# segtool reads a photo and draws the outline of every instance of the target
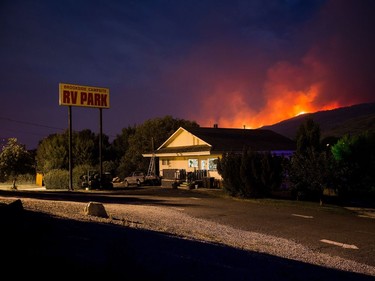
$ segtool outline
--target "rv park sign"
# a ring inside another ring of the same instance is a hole
[[[59,83],[59,105],[72,106],[90,107],[97,108],[110,108],[109,93],[109,89],[107,88],[95,87],[70,84]]]
[[[110,107],[109,96],[109,89],[107,88],[96,87],[79,85],[71,84],[59,83],[59,106],[68,106],[68,113],[69,135],[69,190],[73,190],[73,172],[72,149],[72,106],[85,107],[95,108],[99,108],[99,126],[100,130],[99,139],[99,150],[100,172],[100,178],[103,174],[102,159],[102,109],[107,109]]]

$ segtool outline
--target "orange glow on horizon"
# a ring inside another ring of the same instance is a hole
[[[203,105],[206,115],[212,115],[206,119],[197,121],[201,126],[210,127],[214,124],[218,124],[222,128],[238,128],[255,129],[263,126],[270,125],[292,118],[301,114],[318,112],[316,111],[331,110],[340,107],[339,102],[332,102],[323,106],[315,105],[320,89],[319,84],[312,86],[305,91],[291,91],[286,88],[278,87],[279,96],[269,95],[264,107],[258,111],[254,111],[245,101],[245,95],[239,92],[235,92],[226,95],[222,93],[218,93],[209,97],[204,100]],[[218,105],[223,102],[226,106],[221,110],[216,118],[214,112],[223,107]]]
[[[202,126],[211,127],[215,124],[222,128],[239,128],[254,129],[275,124],[302,114],[328,110],[350,105],[348,99],[343,98],[337,93],[337,89],[332,87],[330,71],[330,65],[319,58],[316,48],[312,47],[298,62],[278,61],[267,68],[264,76],[258,75],[257,67],[262,68],[261,63],[248,66],[241,63],[235,64],[228,63],[230,71],[225,68],[218,70],[213,70],[201,64],[201,59],[200,55],[190,57],[181,73],[181,77],[187,76],[192,77],[204,87],[198,88],[199,107],[191,111],[192,118]],[[189,72],[190,68],[194,70]]]

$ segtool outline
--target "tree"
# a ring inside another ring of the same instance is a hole
[[[320,151],[321,146],[320,145],[320,128],[319,124],[315,123],[314,120],[308,117],[304,121],[299,127],[297,131],[296,139],[297,145],[297,153],[303,153],[301,154],[307,153],[308,150],[311,150]]]
[[[320,141],[320,128],[318,124],[314,122],[311,118],[307,118],[300,126],[297,131],[296,139],[297,141],[297,149],[291,158],[288,173],[292,189],[296,195],[297,199],[301,199],[304,195],[313,200],[317,197],[322,201],[323,191],[326,187],[330,187],[331,182],[333,181],[331,177],[332,167],[331,157],[326,151],[322,151]]]
[[[218,171],[223,179],[224,190],[232,196],[237,196],[245,198],[257,198],[269,196],[271,191],[279,188],[282,180],[282,158],[271,154],[270,152],[256,152],[245,147],[241,154],[232,153],[232,152],[224,154],[222,158],[218,160]]]
[[[52,134],[40,142],[37,149],[37,168],[39,172],[46,173],[51,170],[60,169],[69,170],[69,132],[66,131],[61,134]],[[74,166],[83,165],[97,166],[99,162],[99,135],[94,133],[88,129],[77,132],[73,132],[72,139],[72,158]],[[103,134],[102,141],[102,161],[110,160],[110,146],[108,136]]]
[[[124,154],[126,153],[129,148],[129,140],[131,136],[135,134],[136,128],[136,126],[128,126],[127,128],[123,128],[120,134],[116,136],[111,145],[112,149],[111,151],[112,153],[112,160],[119,163]]]
[[[98,149],[98,147],[95,142],[96,138],[95,134],[89,129],[86,129],[79,132],[74,132],[73,135],[73,146],[72,144],[73,149],[72,153],[74,161],[74,165],[92,165],[98,163],[97,157],[95,157],[99,154],[94,151]]]
[[[23,174],[35,172],[34,167],[34,162],[31,153],[26,150],[25,146],[18,143],[17,138],[9,138],[7,144],[3,148],[0,154],[0,169],[2,178],[5,180],[13,179],[13,186],[15,189],[15,185],[18,175]]]
[[[240,168],[240,176],[241,180],[240,191],[241,197],[250,198],[256,198],[263,197],[265,194],[262,183],[261,174],[262,174],[261,155],[260,153],[255,152],[250,149],[245,149],[242,153]]]
[[[241,154],[236,154],[232,152],[224,153],[222,157],[218,159],[217,167],[218,173],[222,176],[223,180],[223,188],[226,192],[232,196],[236,196],[241,195],[241,188],[242,184],[241,175]]]
[[[343,197],[347,197],[351,195],[355,195],[364,196],[370,192],[375,192],[375,134],[370,134],[366,132],[355,136],[346,135],[339,140],[331,149],[333,156],[337,163],[338,170],[340,173],[340,193]]]
[[[302,199],[305,197],[308,199],[318,199],[322,200],[323,192],[324,188],[333,188],[336,186],[335,181],[335,176],[334,167],[335,167],[332,156],[328,153],[322,152],[317,152],[309,149],[305,154],[297,153],[291,158],[290,164],[289,177],[297,199]]]
[[[126,164],[127,160],[123,159],[130,146],[129,141],[130,137],[135,134],[136,128],[136,126],[128,126],[127,128],[123,128],[120,134],[116,136],[111,145],[111,159],[113,162],[117,167],[112,171],[113,175],[123,178],[126,176],[128,176],[131,170]]]
[[[45,174],[51,170],[60,169],[68,170],[69,166],[69,161],[68,157],[69,153],[68,142],[68,132],[61,134],[52,134],[47,137],[40,142],[37,148],[36,160],[37,162],[37,170],[42,173]]]

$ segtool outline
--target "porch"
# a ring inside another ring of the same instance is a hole
[[[208,170],[196,170],[187,172],[185,169],[163,169],[163,175],[162,180],[166,183],[171,185],[175,188],[180,187],[185,187],[190,189],[199,187],[210,188],[215,188],[219,187],[218,181],[214,177],[210,177]]]

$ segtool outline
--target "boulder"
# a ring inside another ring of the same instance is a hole
[[[17,200],[13,201],[10,203],[9,204],[1,203],[0,206],[2,213],[5,213],[9,215],[11,214],[16,215],[22,214],[24,209],[23,210],[23,205],[21,200],[19,199],[15,199]]]
[[[0,220],[4,229],[8,229],[8,231],[12,232],[11,229],[15,229],[18,228],[23,220],[24,216],[24,209],[22,203],[20,199],[18,199],[8,204],[5,204],[1,203],[0,206]]]
[[[86,215],[97,216],[97,217],[108,218],[108,215],[102,203],[94,202],[90,202],[86,205],[88,206],[85,206],[84,211]]]

